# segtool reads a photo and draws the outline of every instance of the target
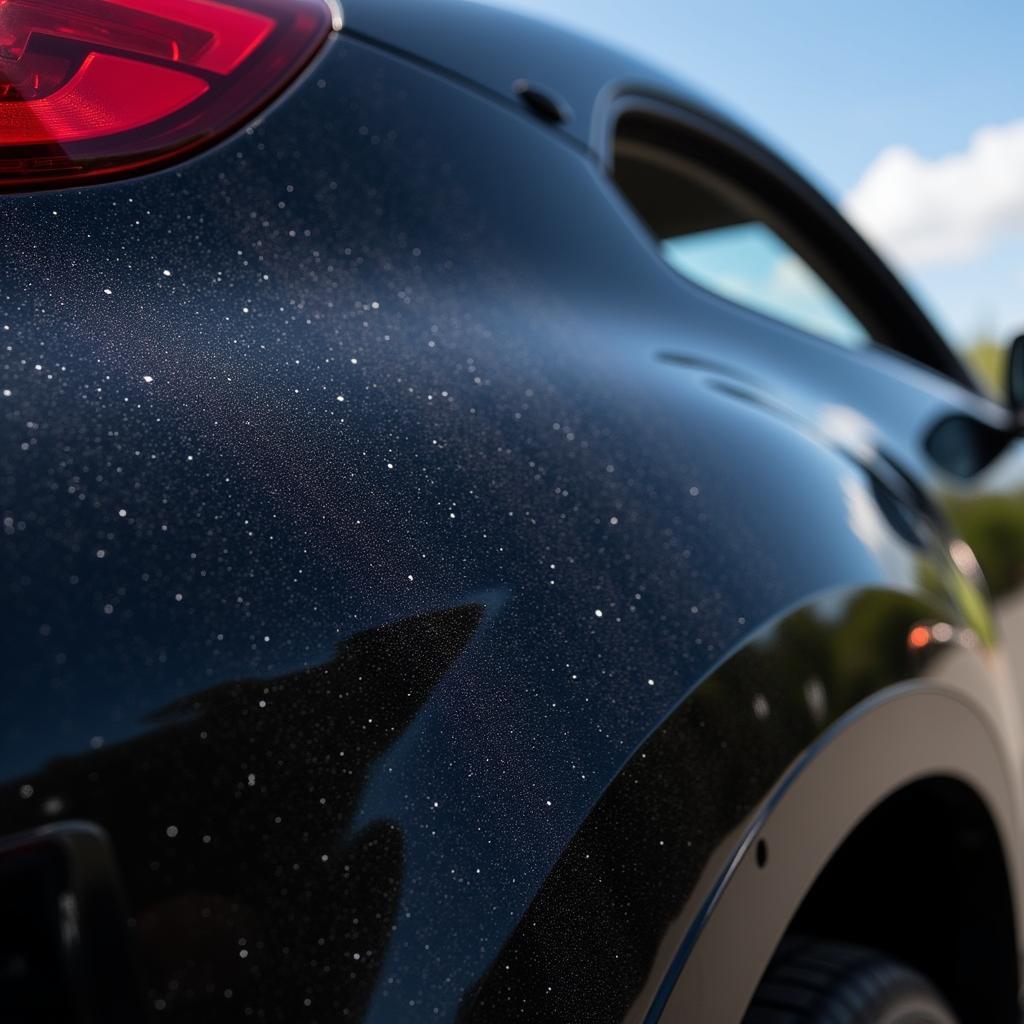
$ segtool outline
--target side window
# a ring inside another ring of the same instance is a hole
[[[812,259],[800,251],[783,223],[773,223],[773,215],[743,188],[695,162],[648,141],[621,136],[615,141],[614,176],[620,189],[656,237],[664,260],[684,277],[732,301],[845,347],[863,347],[872,343],[867,330],[815,269]]]

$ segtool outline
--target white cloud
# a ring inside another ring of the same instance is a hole
[[[880,152],[842,202],[844,211],[858,229],[896,263],[912,267],[963,264],[984,254],[998,239],[1024,231],[1024,120],[980,129],[973,135],[966,149],[934,160],[923,158],[907,146],[891,146]]]

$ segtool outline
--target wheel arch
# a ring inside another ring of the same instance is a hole
[[[952,776],[933,776],[914,781],[887,797],[858,824],[827,863],[798,908],[788,932],[875,948],[919,970],[941,991],[964,1024],[1018,1020],[1018,979],[1010,886],[1002,843],[989,807],[967,782]]]
[[[685,1020],[740,1021],[780,939],[793,927],[825,937],[870,943],[910,962],[934,980],[966,1022],[1016,1020],[1021,866],[1013,841],[1016,820],[1014,789],[984,715],[962,696],[923,682],[888,688],[839,719],[792,767],[751,817],[733,856],[687,934],[646,1019],[669,1024]],[[910,929],[887,930],[887,922],[870,916],[887,895],[899,895],[907,912],[927,906],[929,918],[915,936]],[[956,957],[944,944],[964,921],[971,927],[965,941],[977,943],[969,960],[981,974],[950,977],[946,965]],[[872,874],[884,866],[901,868],[872,893]],[[949,870],[957,857],[977,858],[968,877]],[[931,883],[946,878],[947,886],[930,907],[925,900]],[[990,982],[1000,987],[986,1002],[983,989]],[[829,917],[839,909],[851,916]]]

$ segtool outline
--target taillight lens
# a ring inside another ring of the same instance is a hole
[[[7,190],[72,185],[127,175],[181,158],[243,124],[297,74],[326,37],[335,18],[326,0],[0,0],[0,187]]]

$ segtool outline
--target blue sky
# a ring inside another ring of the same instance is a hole
[[[887,147],[908,147],[938,190],[963,179],[962,194],[984,169],[983,160],[969,162],[966,178],[928,172],[931,162],[972,151],[972,136],[983,126],[1007,126],[1024,120],[1024,2],[1020,0],[861,0],[857,4],[818,0],[735,0],[497,0],[505,5],[533,10],[643,54],[693,82],[773,143],[836,202],[845,199]],[[1015,326],[1024,331],[1024,214],[1017,221],[1008,213],[1024,211],[1024,167],[1020,168],[1020,199],[1003,196],[1004,208],[961,211],[938,233],[964,230],[971,215],[986,220],[986,232],[962,251],[932,259],[919,248],[908,257],[902,243],[882,248],[952,341],[963,341],[986,327],[1003,336]],[[900,199],[888,181],[897,159],[882,161],[876,198]],[[1019,150],[990,146],[991,163]],[[915,192],[914,178],[903,177],[905,189]],[[922,226],[914,221],[903,235]]]

